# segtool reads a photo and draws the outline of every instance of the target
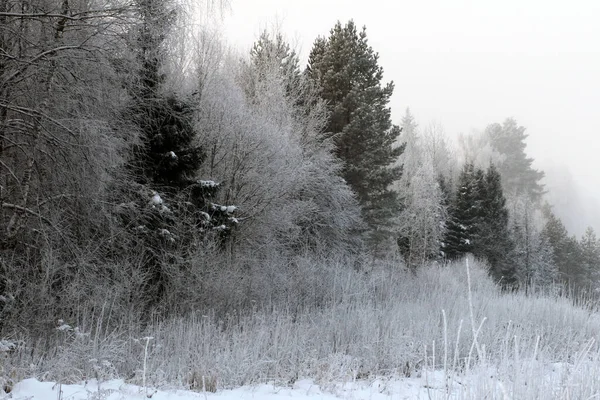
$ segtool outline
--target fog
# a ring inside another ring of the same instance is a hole
[[[548,199],[554,203],[556,212],[572,232],[579,235],[589,223],[600,231],[600,184],[600,120],[597,116],[600,98],[600,1],[579,0],[568,3],[552,0],[456,1],[428,0],[415,2],[318,0],[291,1],[271,0],[232,0],[230,9],[223,18],[225,34],[231,44],[246,52],[261,30],[278,27],[298,49],[305,61],[316,36],[326,36],[337,20],[344,22],[352,18],[359,26],[366,25],[370,43],[379,54],[386,80],[394,80],[396,87],[391,103],[394,120],[397,124],[408,106],[422,126],[434,121],[443,125],[448,136],[482,130],[486,125],[512,117],[528,129],[528,154],[535,159],[535,166],[547,172]]]

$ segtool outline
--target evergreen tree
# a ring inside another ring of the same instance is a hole
[[[378,56],[368,43],[365,27],[359,33],[354,23],[350,21],[344,26],[338,22],[332,30],[329,37],[317,39],[310,54],[307,75],[319,85],[321,97],[328,103],[331,113],[325,131],[327,137],[332,136],[335,143],[335,153],[343,162],[342,176],[356,193],[363,210],[364,217],[370,229],[370,238],[371,244],[381,243],[383,238],[391,238],[393,229],[393,218],[397,216],[400,206],[397,194],[389,186],[400,178],[402,169],[398,166],[392,166],[403,151],[403,146],[393,147],[400,133],[400,128],[391,124],[391,112],[388,105],[394,86],[391,82],[382,86],[383,70],[378,64]]]
[[[449,208],[449,214],[447,228],[442,248],[445,257],[449,259],[454,259],[459,258],[473,251],[473,246],[477,239],[480,214],[479,208],[480,200],[478,192],[481,186],[477,179],[481,177],[481,173],[476,171],[473,163],[466,163],[463,168],[459,177],[457,190],[453,200]]]
[[[165,95],[164,81],[165,77],[161,72],[165,54],[165,42],[176,16],[171,1],[139,0],[137,4],[140,19],[135,47],[138,69],[135,80],[129,86],[132,101],[129,110],[129,116],[141,133],[141,145],[136,149],[131,165],[136,181],[142,184],[153,184],[169,188],[180,188],[186,186],[203,160],[204,155],[201,148],[193,143],[195,134],[191,120],[191,102],[179,98],[174,94]]]
[[[242,82],[253,118],[263,123],[260,134],[248,132],[251,147],[265,139],[263,154],[256,154],[257,161],[272,158],[266,171],[259,173],[262,189],[269,191],[264,195],[275,198],[265,202],[271,205],[265,208],[260,217],[245,224],[250,229],[253,224],[262,225],[269,219],[277,222],[268,229],[270,235],[292,252],[326,248],[330,251],[337,250],[342,254],[348,251],[359,252],[363,247],[357,232],[362,226],[359,204],[347,184],[339,175],[340,161],[333,156],[331,141],[323,141],[320,132],[327,121],[327,107],[315,89],[314,83],[304,74],[299,73],[297,56],[280,34],[271,35],[264,32],[252,48],[250,62],[242,72]],[[283,179],[273,188],[261,181],[276,179]],[[246,243],[258,239],[254,230],[253,238]],[[276,154],[266,155],[274,150]],[[234,144],[239,146],[239,138]]]
[[[525,128],[517,125],[517,122],[513,119],[507,119],[502,125],[497,123],[488,126],[485,131],[490,140],[492,148],[500,154],[502,160],[498,166],[502,179],[503,186],[507,194],[511,196],[525,194],[532,200],[536,202],[540,201],[542,196],[545,192],[544,187],[540,182],[544,176],[543,172],[533,169],[532,166],[533,159],[528,157],[525,152],[526,145],[525,140],[528,135],[525,134]]]
[[[503,285],[513,286],[516,282],[516,267],[510,258],[513,248],[513,244],[510,238],[509,224],[509,214],[506,205],[506,200],[503,194],[500,174],[492,163],[482,178],[480,173],[477,178],[480,188],[478,195],[481,202],[479,208],[480,216],[478,228],[478,240],[475,244],[473,253],[487,260],[491,268],[491,275]]]
[[[261,33],[259,38],[254,44],[250,53],[253,66],[253,72],[258,76],[250,82],[255,84],[267,80],[267,75],[272,74],[271,70],[275,69],[287,96],[294,96],[301,85],[300,81],[302,76],[300,69],[300,62],[297,54],[284,39],[282,34],[278,33],[271,35],[266,30]],[[248,93],[250,99],[256,94],[254,93]],[[248,85],[251,89],[253,85]]]
[[[499,173],[492,164],[486,172],[476,167],[471,163],[466,163],[459,177],[459,185],[450,209],[450,215],[442,248],[444,255],[449,259],[455,259],[470,253],[487,261],[490,266],[490,272],[495,279],[505,285],[513,285],[516,281],[516,271],[510,259],[513,244],[510,239],[508,225],[508,212],[501,185]]]
[[[404,190],[409,186],[409,183],[421,164],[422,152],[419,143],[419,135],[417,130],[418,126],[413,116],[408,108],[407,108],[401,122],[401,126],[402,132],[398,139],[397,146],[401,146],[404,142],[405,146],[404,151],[397,161],[396,165],[402,165],[403,173],[397,189],[398,193],[403,194]]]
[[[576,238],[570,237],[567,230],[561,220],[554,215],[549,205],[546,204],[543,208],[544,215],[547,221],[542,231],[543,238],[548,242],[552,249],[553,255],[553,262],[558,269],[559,279],[566,283],[570,289],[575,289],[579,287],[583,284],[587,284],[587,275],[583,265],[581,249]]]
[[[145,258],[145,267],[149,278],[145,291],[149,305],[157,305],[164,294],[173,272],[182,266],[181,260],[201,240],[207,237],[207,232],[214,232],[214,236],[225,239],[237,222],[233,215],[236,207],[213,204],[219,184],[212,181],[202,181],[195,176],[205,157],[203,150],[196,142],[196,133],[192,119],[195,104],[192,98],[187,98],[168,91],[162,71],[166,52],[166,41],[176,17],[172,2],[159,0],[139,0],[136,4],[139,15],[139,23],[134,50],[136,54],[138,68],[134,80],[127,84],[131,99],[125,118],[137,128],[140,136],[139,142],[132,151],[129,168],[133,182],[123,189],[125,197],[132,201],[119,208],[120,219],[130,230],[134,246],[141,247]]]
[[[579,242],[581,250],[581,257],[583,264],[582,268],[589,284],[593,290],[597,290],[600,276],[600,242],[597,238],[594,229],[590,227],[588,227]]]

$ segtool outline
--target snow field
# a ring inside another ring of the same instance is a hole
[[[133,329],[107,330],[90,318],[69,325],[72,329],[57,329],[49,335],[47,344],[29,343],[24,337],[17,348],[6,352],[4,374],[17,382],[30,377],[53,382],[76,383],[95,378],[102,382],[124,377],[127,383],[152,388],[188,388],[216,387],[217,394],[205,393],[210,398],[305,398],[306,385],[311,387],[308,398],[394,398],[511,399],[594,398],[600,391],[600,353],[597,336],[600,331],[600,319],[594,311],[572,305],[571,300],[562,297],[519,293],[499,294],[481,266],[473,265],[470,272],[471,292],[463,263],[442,268],[428,266],[414,276],[386,267],[376,267],[367,275],[361,275],[344,266],[332,267],[326,282],[330,292],[319,307],[306,299],[307,307],[287,307],[282,304],[219,316],[209,312],[151,324],[142,332]],[[164,396],[172,396],[174,392],[165,390]]]
[[[598,397],[593,391],[598,388],[581,381],[574,380],[567,364],[532,365],[531,371],[536,370],[536,376],[526,385],[519,384],[518,389],[512,381],[498,375],[496,369],[489,367],[478,367],[468,375],[449,376],[442,371],[431,371],[423,370],[417,378],[383,377],[361,381],[335,382],[319,385],[312,380],[306,379],[284,385],[266,383],[221,390],[215,393],[168,388],[143,387],[125,383],[122,379],[102,382],[92,380],[77,384],[61,384],[53,382],[41,382],[34,378],[26,379],[15,385],[9,394],[0,395],[0,399],[31,400],[62,399],[79,400],[135,400],[140,399],[171,400],[175,399],[182,400],[208,399],[219,400],[247,399],[278,400],[286,399],[327,400],[347,399],[358,400],[423,399],[425,400],[462,399],[589,399]],[[520,379],[533,378],[524,374]],[[596,365],[595,373],[599,372]]]

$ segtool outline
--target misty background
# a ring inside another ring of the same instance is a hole
[[[539,0],[490,2],[429,0],[416,2],[317,0],[295,1],[261,0],[245,1],[233,0],[224,15],[222,28],[229,44],[246,53],[262,30],[277,28],[297,49],[304,64],[314,40],[319,36],[327,36],[334,22],[354,19],[358,26],[366,25],[369,42],[379,54],[385,81],[393,80],[396,88],[390,102],[393,122],[398,124],[407,106],[422,127],[434,122],[442,127],[450,138],[481,131],[489,124],[511,117],[527,129],[527,154],[535,159],[533,166],[546,172],[545,184],[549,192],[546,197],[571,233],[580,236],[588,225],[600,230],[600,158],[600,121],[596,116],[600,98],[600,26],[597,22],[600,14],[600,3],[592,0],[580,0],[569,3]]]

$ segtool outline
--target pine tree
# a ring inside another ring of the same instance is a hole
[[[313,82],[304,74],[299,73],[298,58],[281,34],[269,34],[264,32],[251,50],[250,61],[242,71],[242,86],[247,98],[252,115],[262,125],[260,134],[248,134],[251,146],[264,141],[263,151],[277,154],[256,154],[256,161],[273,158],[275,162],[266,162],[269,166],[265,172],[252,174],[260,176],[265,196],[274,198],[265,201],[269,206],[263,209],[260,216],[255,216],[246,226],[262,224],[288,252],[322,249],[358,252],[364,247],[356,232],[362,225],[359,205],[347,184],[339,175],[340,161],[333,156],[331,142],[323,140],[320,132],[326,122],[328,113],[325,102],[320,97]],[[276,178],[281,180],[274,188],[265,182]],[[268,220],[274,221],[275,226],[267,224]],[[238,185],[249,186],[237,181]]]
[[[497,123],[488,126],[485,131],[489,138],[493,149],[501,154],[502,162],[498,163],[498,168],[502,177],[503,186],[507,194],[511,196],[524,194],[528,196],[532,201],[539,202],[545,192],[544,187],[540,182],[544,176],[543,172],[536,170],[532,167],[533,159],[528,157],[525,152],[526,145],[525,141],[528,135],[525,134],[525,128],[517,125],[517,122],[513,119],[507,119],[502,125]]]
[[[392,236],[393,221],[400,209],[398,196],[389,186],[400,178],[402,169],[398,166],[392,166],[403,151],[403,146],[393,147],[400,133],[400,128],[391,124],[391,112],[388,105],[394,86],[391,82],[382,86],[383,70],[378,64],[378,56],[368,43],[365,27],[359,33],[353,21],[349,21],[345,26],[338,22],[332,30],[329,37],[317,39],[310,54],[307,75],[318,84],[321,96],[328,104],[331,112],[324,135],[333,137],[335,144],[335,153],[343,162],[342,176],[356,193],[363,210],[364,217],[370,229],[370,243],[374,244]]]
[[[128,115],[141,132],[141,144],[133,153],[131,167],[136,183],[149,187],[153,192],[163,192],[174,200],[178,197],[184,197],[186,206],[191,205],[193,209],[185,212],[194,214],[196,223],[202,228],[217,228],[224,231],[232,227],[231,206],[214,205],[212,202],[219,187],[217,183],[197,179],[196,174],[205,157],[203,149],[196,142],[196,133],[193,122],[193,115],[195,104],[193,97],[185,98],[174,93],[164,94],[168,91],[164,88],[165,76],[160,72],[166,55],[165,42],[177,16],[171,1],[139,0],[137,4],[140,16],[137,44],[135,48],[139,67],[137,74],[138,79],[130,86],[132,101]]]

